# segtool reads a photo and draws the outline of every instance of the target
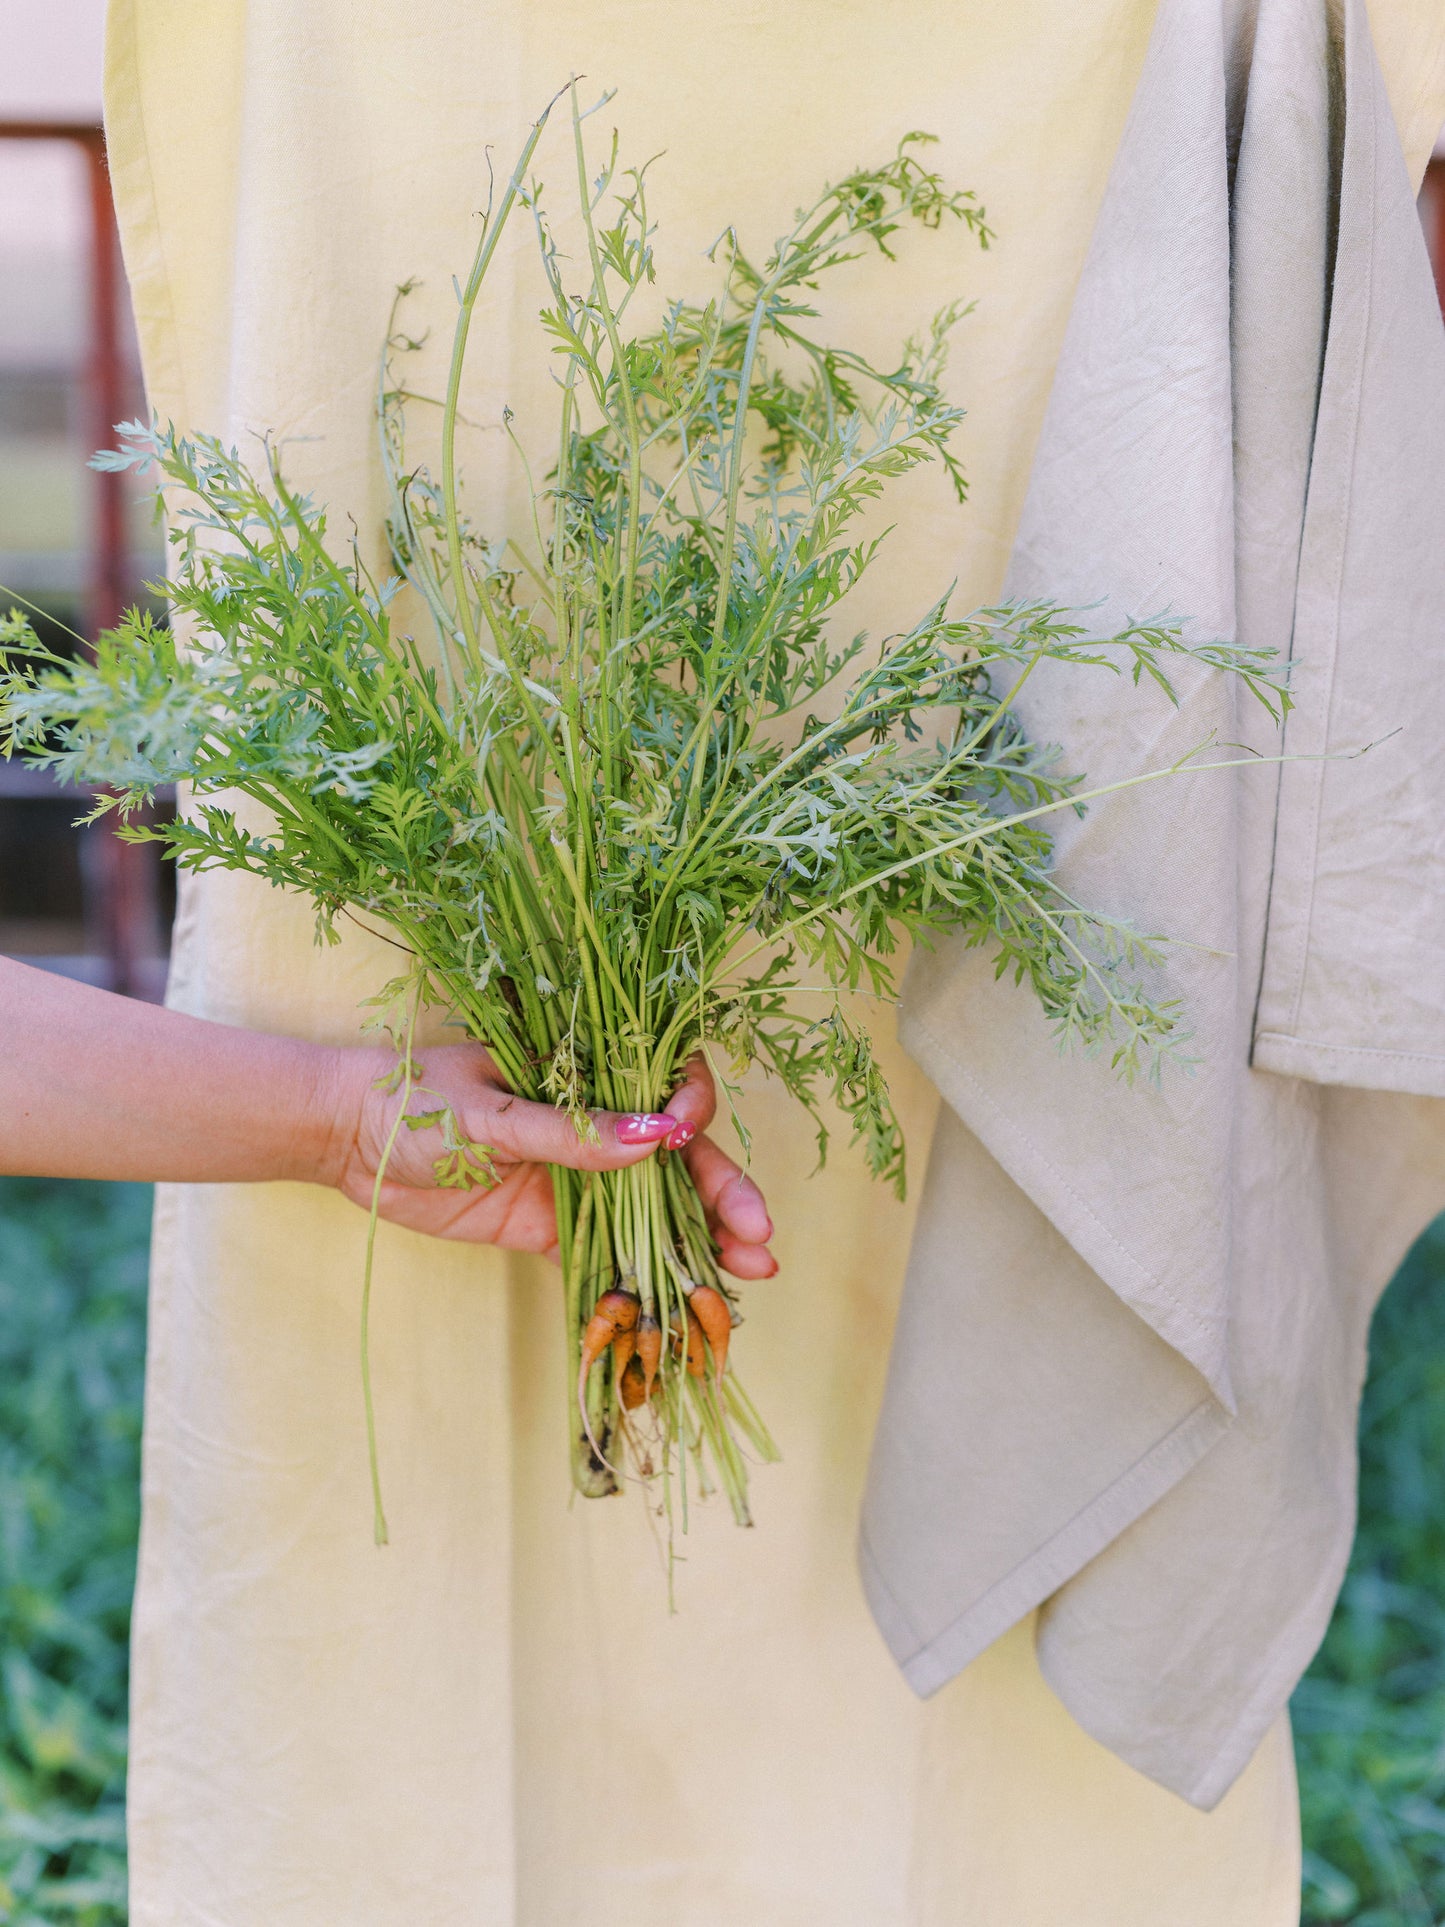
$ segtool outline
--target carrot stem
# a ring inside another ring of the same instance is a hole
[[[380,1214],[380,1201],[385,1178],[415,1085],[414,1040],[425,980],[417,977],[403,1047],[399,1104],[378,1162],[370,1200],[361,1301],[360,1334],[361,1369],[368,1449],[368,1459],[374,1510],[374,1541],[379,1547],[390,1542],[381,1489],[370,1353],[370,1317],[376,1237]]]

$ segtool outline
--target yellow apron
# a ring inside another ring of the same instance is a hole
[[[762,1085],[749,1095],[782,1272],[749,1290],[735,1357],[786,1456],[755,1476],[756,1532],[714,1513],[695,1524],[670,1619],[655,1545],[639,1502],[568,1503],[556,1283],[545,1267],[384,1231],[379,1248],[374,1360],[392,1547],[372,1548],[355,1339],[362,1216],[337,1198],[298,1187],[168,1190],[158,1209],[136,1639],[131,1807],[135,1927],[1007,1927],[1286,1927],[1297,1918],[1299,1845],[1292,1758],[1283,1720],[1219,1809],[1202,1816],[1084,1737],[1041,1682],[1024,1625],[926,1704],[909,1694],[868,1618],[854,1566],[854,1526],[911,1222],[841,1145],[819,1177],[805,1121]],[[413,312],[444,334],[484,193],[484,144],[505,170],[533,112],[573,70],[623,92],[592,126],[617,122],[634,159],[653,154],[664,288],[706,288],[702,249],[731,218],[765,242],[821,181],[924,127],[951,179],[978,189],[1000,241],[982,257],[959,235],[909,237],[899,266],[860,269],[838,317],[880,351],[955,291],[978,297],[954,370],[974,498],[961,515],[931,477],[912,478],[889,507],[900,526],[863,614],[876,630],[958,577],[979,601],[997,589],[1074,282],[1152,21],[1145,0],[919,0],[545,1],[533,6],[380,0],[112,0],[108,104],[112,162],[153,408],[188,428],[279,438],[289,472],[375,540],[379,509],[369,409],[391,287],[420,274]],[[358,1001],[390,972],[377,946],[312,949],[310,910],[245,880],[212,878],[184,890],[172,1001],[218,1018],[340,1040],[356,1035]],[[481,521],[518,512],[496,425],[504,400],[528,423],[546,395],[521,232],[484,312],[466,460]],[[936,1100],[886,1039],[919,1177]],[[565,206],[569,163],[561,128],[538,161]]]

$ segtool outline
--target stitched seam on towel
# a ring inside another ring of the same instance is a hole
[[[1096,1212],[1085,1197],[998,1104],[974,1072],[935,1031],[928,1019],[913,1011],[907,1021],[923,1033],[971,1087],[1002,1128],[1022,1144],[1092,1222],[1107,1241],[1142,1280],[1150,1286],[1211,1349],[1215,1343],[1215,1334],[1190,1307],[1181,1302],[1164,1280],[1146,1267]]]
[[[1346,1054],[1425,1063],[1445,1063],[1445,1053],[1401,1050],[1392,1047],[1350,1045],[1322,1039],[1316,1039],[1289,1032],[1268,1031],[1260,1033],[1259,1043],[1274,1043],[1336,1054]]]
[[[1186,1797],[1215,1805],[1248,1763],[1263,1736],[1254,1738],[1244,1760],[1231,1759],[1258,1720],[1261,1707],[1270,1706],[1272,1719],[1287,1707],[1289,1692],[1310,1658],[1285,1657],[1298,1628],[1307,1627],[1312,1653],[1324,1628],[1310,1625],[1312,1617],[1328,1619],[1328,1609],[1339,1589],[1354,1532],[1354,1517],[1350,1518],[1348,1539],[1332,1548],[1334,1563],[1326,1563],[1325,1576],[1313,1590],[1307,1605],[1297,1610],[1275,1638],[1255,1672],[1253,1686],[1225,1736],[1190,1783],[1191,1791]],[[1039,1659],[1048,1684],[1091,1735],[1114,1731],[1115,1708],[1082,1681],[1056,1679],[1044,1665],[1042,1651]],[[1089,1718],[1096,1720],[1098,1732],[1089,1725]],[[1100,1741],[1114,1751],[1113,1741]],[[1224,1786],[1215,1785],[1227,1773]]]
[[[1346,555],[1355,498],[1355,477],[1358,463],[1363,384],[1374,301],[1378,224],[1371,213],[1365,290],[1365,307],[1355,352],[1349,458],[1344,509],[1335,552],[1332,641],[1320,712],[1321,739],[1315,752],[1323,756],[1328,750],[1333,694],[1338,674],[1342,599]],[[1314,881],[1317,871],[1327,769],[1321,763],[1315,774],[1310,825],[1305,839],[1308,852],[1306,896],[1296,978],[1290,1001],[1290,1028],[1297,1026],[1304,1001],[1312,938],[1315,901]],[[1368,150],[1368,177],[1373,191],[1376,176],[1377,98],[1372,88],[1361,128]],[[1341,213],[1332,278],[1338,271],[1344,228],[1344,149],[1349,145],[1349,109],[1347,105],[1341,168]]]
[[[926,1638],[918,1633],[913,1615],[906,1610],[887,1581],[867,1535],[866,1526],[860,1526],[859,1542],[885,1591],[898,1610],[900,1616],[920,1640],[920,1645],[901,1662],[905,1667],[948,1638],[957,1626],[986,1607],[991,1599],[1011,1585],[1022,1568],[1043,1562],[1050,1549],[1070,1534],[1081,1520],[1105,1505],[1111,1496],[1134,1479],[1150,1461],[1166,1453],[1170,1444],[1199,1424],[1202,1416],[1211,1412],[1225,1416],[1225,1408],[1210,1393],[1148,1448],[1058,1526],[1027,1555]],[[1033,1603],[1037,1606],[1068,1582],[1069,1577],[1053,1579]],[[1085,1558],[1075,1570],[1089,1562]]]

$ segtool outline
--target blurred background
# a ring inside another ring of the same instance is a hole
[[[100,475],[84,466],[87,455],[112,441],[112,424],[145,411],[99,129],[103,0],[0,0],[0,458],[0,584],[33,605],[43,640],[68,649],[110,624],[160,568],[160,545],[147,497],[131,476]],[[76,798],[62,794],[43,773],[0,763],[0,949],[128,993],[158,998],[163,989],[168,878],[154,852],[122,844],[104,827],[75,830]]]
[[[149,1195],[145,1188],[0,1178],[0,1927],[117,1927],[126,1920],[124,1838],[126,1647],[136,1539]],[[46,642],[78,650],[159,572],[162,551],[147,500],[129,477],[101,476],[83,465],[119,420],[145,412],[99,132],[103,0],[0,0],[0,586],[31,604]],[[1377,1927],[1440,1927],[1445,1921],[1445,1218],[1413,1250],[1377,1316],[1363,1420],[1360,1528],[1349,1577],[1323,1649],[1293,1703],[1305,1830],[1304,1922]],[[38,774],[0,761],[0,952],[136,996],[159,998],[164,985],[172,884],[153,851],[120,844],[104,826],[76,828],[77,800]],[[1431,163],[1420,211],[1445,305],[1445,156]]]

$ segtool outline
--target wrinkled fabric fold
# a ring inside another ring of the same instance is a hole
[[[1166,1064],[1156,1086],[1124,1088],[1105,1062],[1060,1055],[1028,999],[958,943],[913,961],[902,1035],[967,1131],[940,1133],[922,1207],[864,1515],[865,1573],[894,1654],[924,1691],[967,1662],[995,1625],[972,1601],[1040,1604],[1039,1653],[1049,1680],[1083,1724],[1143,1771],[1204,1807],[1218,1800],[1279,1710],[1323,1632],[1353,1533],[1354,1427],[1369,1311],[1406,1243],[1445,1198],[1445,1108],[1436,1103],[1445,1038],[1445,763],[1445,343],[1404,159],[1360,0],[1270,0],[1221,12],[1219,0],[1165,0],[1082,273],[1009,567],[1007,595],[1072,601],[1095,631],[1167,611],[1197,635],[1275,650],[1297,705],[1281,730],[1236,680],[1192,668],[1177,679],[1177,704],[1045,665],[1019,701],[1029,724],[1102,785],[1187,759],[1246,766],[1165,776],[1103,800],[1056,832],[1060,878],[1080,899],[1172,937],[1166,980],[1189,1014],[1191,1071]],[[1003,1273],[980,1269],[961,1234],[979,1171],[971,1132],[1063,1245]],[[968,1368],[950,1411],[929,1336],[946,1306],[966,1306],[975,1330],[1017,1357],[1008,1387]],[[1071,1498],[1064,1536],[1027,1499],[1035,1490]],[[934,1465],[927,1517],[914,1502],[913,1466]],[[1037,1520],[1022,1557],[996,1520]],[[1046,1310],[1066,1278],[1076,1306],[1063,1327]],[[1018,1381],[1033,1388],[1035,1422],[1018,1423]]]

